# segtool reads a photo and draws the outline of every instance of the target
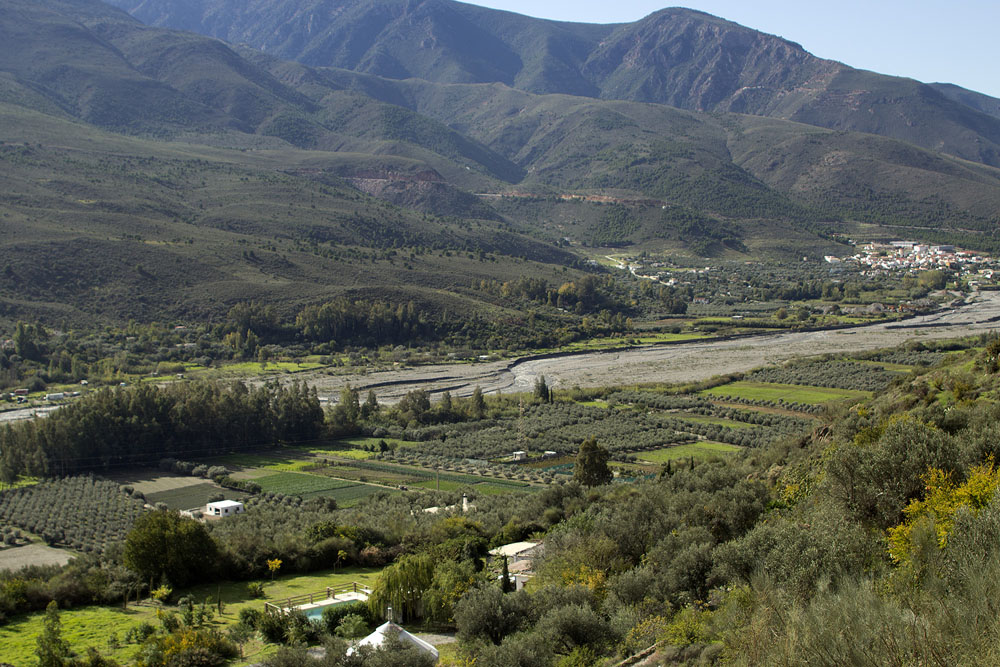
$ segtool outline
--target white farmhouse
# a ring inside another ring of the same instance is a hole
[[[208,517],[221,517],[230,516],[244,512],[244,506],[242,502],[230,500],[221,500],[223,501],[212,502],[207,504],[204,514]]]

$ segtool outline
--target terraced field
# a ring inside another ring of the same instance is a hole
[[[696,423],[717,425],[729,428],[742,429],[753,428],[752,424],[722,418],[679,412],[681,413],[670,413],[674,416],[684,421]]]
[[[818,405],[830,402],[848,399],[854,399],[859,400],[870,396],[870,392],[844,389],[837,389],[799,385],[739,381],[703,391],[703,394],[719,398],[739,398],[753,400],[761,400]]]
[[[743,448],[728,444],[710,441],[703,441],[695,443],[680,445],[662,449],[639,453],[636,458],[653,463],[663,463],[674,460],[686,460],[692,457],[699,460],[721,455],[726,455],[738,452]]]

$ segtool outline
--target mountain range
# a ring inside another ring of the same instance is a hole
[[[535,274],[555,282],[575,276],[584,264],[571,245],[630,245],[746,256],[821,254],[833,247],[816,232],[883,229],[991,246],[1000,207],[1000,101],[961,88],[879,75],[813,57],[796,44],[698,12],[669,8],[632,24],[606,26],[551,22],[449,1],[114,0],[120,9],[96,0],[9,0],[0,18],[0,170],[3,175],[0,316],[87,319],[216,316],[237,301],[255,299],[292,307],[342,294],[418,300],[452,312],[502,313],[503,304],[468,287],[477,281]]]
[[[631,24],[593,25],[548,21],[446,0],[172,0],[111,0],[147,24],[201,33],[315,67],[336,67],[396,79],[416,78],[442,83],[499,83],[537,94],[560,93],[598,98],[658,103],[695,111],[721,111],[772,117],[836,129],[880,134],[994,166],[1000,165],[1000,120],[996,116],[996,100],[975,101],[976,93],[929,86],[913,80],[875,74],[809,55],[800,45],[700,12],[679,8],[664,9]]]

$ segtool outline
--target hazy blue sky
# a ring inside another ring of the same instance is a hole
[[[684,2],[655,0],[472,0],[476,4],[544,18],[600,23],[631,22],[667,6],[683,6],[707,12],[762,31],[778,35],[798,43],[815,55],[840,61],[852,66],[888,74],[912,77],[925,82],[939,81],[953,83],[1000,98],[1000,0],[845,0],[826,2],[814,0],[688,0]]]

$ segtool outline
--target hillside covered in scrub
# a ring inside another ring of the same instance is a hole
[[[21,527],[43,527],[52,543],[65,539],[85,545],[89,554],[68,565],[0,574],[0,601],[9,624],[40,624],[40,607],[56,599],[66,620],[93,613],[128,590],[161,596],[159,621],[122,646],[143,656],[188,632],[190,644],[234,656],[238,646],[270,647],[269,666],[304,664],[304,643],[328,647],[321,665],[353,665],[341,638],[377,621],[387,603],[408,628],[454,629],[458,640],[445,662],[475,659],[480,665],[608,664],[651,647],[661,664],[917,663],[991,664],[998,629],[991,605],[1000,522],[1000,472],[996,471],[1000,341],[988,336],[928,346],[918,344],[853,359],[820,358],[697,385],[554,392],[540,382],[531,395],[444,400],[434,406],[418,391],[391,409],[346,393],[338,407],[318,423],[309,394],[270,394],[278,426],[306,419],[315,433],[360,434],[364,446],[338,462],[345,445],[291,444],[271,452],[216,458],[217,482],[230,484],[234,462],[244,460],[239,488],[251,494],[246,513],[204,528],[161,507],[136,518],[133,487],[121,498],[133,514],[111,511],[112,532],[94,537],[81,530],[61,539],[54,514]],[[371,602],[314,623],[297,615],[262,615],[246,591],[282,591],[266,579],[273,560],[287,583],[331,567],[371,582]],[[809,405],[741,397],[748,387],[810,387],[821,365],[829,364],[828,387],[847,385],[862,365],[884,369],[877,393],[850,392]],[[121,390],[49,418],[43,430],[26,426],[4,432],[6,447],[54,455],[47,444],[68,422],[92,420],[135,390]],[[304,482],[349,476],[353,465],[367,482],[442,469],[449,490],[435,492],[433,474],[409,478],[412,490],[373,493],[338,508],[338,488]],[[0,513],[12,521],[37,499],[122,494],[75,478],[0,493]],[[487,549],[528,539],[543,543],[523,591],[507,592],[497,577],[504,564],[487,556]],[[497,460],[492,433],[521,431],[531,456],[524,474],[510,475],[510,462],[476,469],[452,449],[478,442],[479,457]],[[185,616],[185,603],[218,587],[233,608]],[[177,536],[162,552],[139,550],[147,532],[157,525]],[[193,567],[178,555],[193,546],[213,556],[214,568]],[[148,408],[132,439],[161,428]],[[581,473],[581,465],[606,465],[618,479]],[[701,435],[736,438],[728,449],[708,447]],[[542,449],[579,454],[547,463]],[[470,494],[475,508],[462,512],[459,491]],[[166,594],[142,589],[150,580],[168,587]],[[187,399],[174,389],[163,396],[164,404]],[[596,452],[596,464],[584,463],[583,450]],[[675,434],[663,441],[654,435],[669,426]],[[166,462],[190,475],[195,465]],[[443,514],[422,512],[428,506],[447,507]]]
[[[0,323],[10,330],[18,320],[59,324],[221,320],[232,306],[252,301],[276,306],[286,327],[302,309],[339,299],[381,301],[394,310],[411,302],[428,319],[445,320],[437,339],[471,319],[493,326],[524,314],[476,286],[525,278],[544,281],[551,291],[594,272],[609,247],[671,253],[700,264],[703,256],[734,261],[820,261],[846,238],[918,236],[924,241],[992,250],[1000,195],[1000,172],[993,166],[1000,120],[922,84],[863,73],[807,55],[796,46],[696,12],[672,10],[620,27],[555,24],[450,2],[420,3],[401,15],[405,3],[348,2],[324,39],[378,32],[372,44],[354,44],[351,58],[307,58],[303,53],[247,48],[282,14],[265,1],[237,17],[230,2],[203,3],[204,18],[187,3],[124,3],[149,25],[99,0],[13,0],[0,25],[8,55],[0,65],[0,175],[8,186],[0,196]],[[699,70],[716,71],[731,57],[740,89],[806,104],[799,110],[755,107],[657,91],[658,83],[625,80],[663,72],[665,90]],[[651,61],[626,72],[613,64],[631,39],[647,44],[652,58],[691,43],[691,34],[704,35],[703,51],[676,72]],[[465,28],[491,38],[425,48],[411,42],[415,25],[454,39]],[[551,39],[552,53],[529,57],[537,39],[511,44],[513,34]],[[362,54],[390,54],[415,70],[386,69]],[[870,113],[852,113],[844,89],[862,90]],[[168,27],[198,30],[212,24],[235,44]],[[574,69],[605,83],[565,87]],[[544,327],[550,334],[566,324],[553,308]],[[757,64],[730,52],[733,44],[748,44]],[[821,87],[808,101],[797,93],[805,80]],[[490,42],[500,51],[458,57]],[[309,15],[304,1],[288,8],[298,16]],[[491,61],[505,71],[478,69]],[[429,51],[434,63],[409,51]]]

